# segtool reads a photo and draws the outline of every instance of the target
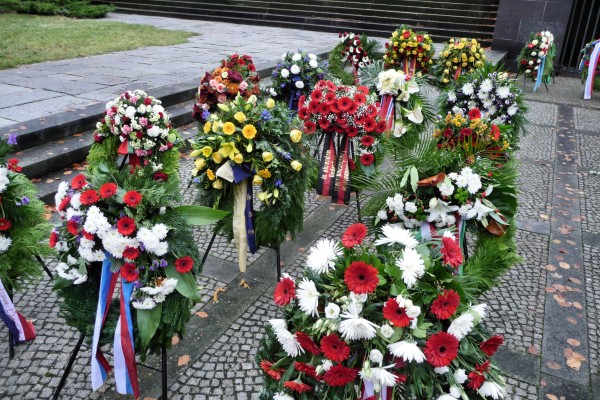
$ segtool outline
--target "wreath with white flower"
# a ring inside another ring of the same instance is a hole
[[[553,34],[549,31],[540,31],[542,32],[531,33],[528,41],[517,58],[518,71],[535,82],[540,74],[542,81],[547,82],[553,73],[553,60],[556,54],[556,47]]]

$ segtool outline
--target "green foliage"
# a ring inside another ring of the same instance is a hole
[[[27,14],[50,15],[62,15],[67,17],[80,18],[100,18],[105,17],[107,13],[112,11],[116,8],[112,5],[102,4],[94,4],[89,0],[24,0],[19,2],[8,0],[3,0],[0,4],[0,11],[4,8],[9,11]]]
[[[354,77],[352,73],[344,70],[346,64],[342,62],[344,49],[344,44],[340,41],[329,53],[329,75],[340,80],[343,85],[354,85]],[[370,60],[376,60],[380,58],[377,53],[379,49],[380,45],[378,41],[373,39],[369,39],[366,34],[360,34],[360,39],[363,48],[367,53]]]

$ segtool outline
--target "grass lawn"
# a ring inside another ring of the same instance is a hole
[[[160,46],[186,43],[188,38],[196,34],[191,32],[164,30],[145,25],[138,25],[98,20],[74,19],[57,16],[41,16],[18,14],[1,14],[0,19],[0,69],[6,69],[39,62],[75,58],[108,53],[116,51],[129,50],[147,46]]]

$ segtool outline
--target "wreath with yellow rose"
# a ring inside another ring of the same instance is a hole
[[[473,73],[477,69],[482,67],[486,58],[484,50],[476,39],[472,39],[462,38],[458,39],[452,38],[448,43],[440,54],[434,67],[432,73],[434,79],[438,85],[444,86],[453,81],[455,81],[462,75]]]
[[[391,39],[385,44],[386,52],[383,57],[385,69],[402,69],[405,74],[416,75],[421,76],[422,72],[426,72],[433,63],[432,59],[435,52],[432,39],[426,32],[418,31],[414,31],[406,25],[403,25],[392,33]]]

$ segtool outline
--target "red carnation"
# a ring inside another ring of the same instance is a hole
[[[391,322],[394,326],[403,327],[408,326],[413,319],[407,315],[405,307],[400,307],[398,303],[395,298],[390,298],[385,304],[383,308],[383,316]]]
[[[375,140],[373,136],[366,135],[361,138],[361,144],[365,147],[370,147],[374,144]]]
[[[131,207],[135,207],[141,202],[142,198],[141,194],[134,190],[130,191],[129,191],[124,195],[123,202],[127,205]]]
[[[303,349],[310,353],[314,355],[320,355],[321,351],[314,341],[305,333],[301,331],[297,331],[295,334],[295,338]]]
[[[77,236],[79,232],[79,227],[78,223],[72,220],[69,220],[67,223],[67,229],[73,236]]]
[[[491,127],[491,134],[494,140],[497,141],[499,140],[501,133],[501,132],[497,125],[493,124]]]
[[[262,360],[259,365],[264,372],[272,378],[278,381],[281,380],[282,374],[282,370],[272,368],[272,363],[266,360]]]
[[[155,181],[159,181],[166,182],[168,179],[168,175],[163,172],[156,172],[153,177],[153,178]]]
[[[316,125],[314,122],[310,121],[305,121],[304,124],[304,132],[309,135],[314,133],[316,130]]]
[[[458,268],[462,264],[463,260],[462,252],[460,247],[457,241],[452,237],[443,236],[442,239],[442,243],[443,245],[441,249],[442,259],[443,264],[452,266],[454,268]]]
[[[321,339],[321,349],[323,353],[326,357],[332,361],[337,362],[341,362],[349,358],[350,352],[350,348],[337,334],[333,333],[325,336]]]
[[[299,380],[295,380],[293,381],[287,381],[284,383],[284,387],[289,389],[295,392],[301,393],[311,391],[313,387],[309,385],[304,383]]]
[[[126,236],[130,235],[135,231],[136,227],[135,220],[129,217],[122,217],[117,221],[117,225],[118,231],[121,235],[126,235]]]
[[[11,224],[9,220],[5,218],[0,218],[0,231],[6,231],[10,229],[11,228]]]
[[[274,291],[274,299],[275,303],[281,306],[284,306],[290,303],[291,300],[295,298],[296,294],[295,281],[290,277],[285,275],[278,283]]]
[[[317,379],[316,368],[313,366],[309,364],[300,362],[294,362],[294,367],[297,371],[305,373],[306,375],[311,377],[315,379]]]
[[[430,311],[440,320],[445,320],[450,318],[454,314],[458,307],[460,303],[460,296],[454,290],[450,289],[451,290],[446,290],[435,299],[431,305]]]
[[[468,113],[469,118],[472,119],[480,119],[481,117],[481,113],[479,109],[477,108],[472,108]]]
[[[435,367],[444,367],[449,365],[458,355],[459,342],[457,338],[452,335],[445,332],[439,332],[439,333],[432,335],[427,341],[423,351],[429,364]]]
[[[58,234],[54,231],[52,231],[49,240],[49,246],[54,249],[59,239]]]
[[[331,367],[328,371],[324,373],[323,378],[326,383],[331,386],[344,386],[352,382],[356,379],[358,373],[357,369],[345,367],[345,366],[339,364]]]
[[[175,267],[177,271],[181,274],[184,274],[191,271],[193,268],[194,264],[194,260],[189,256],[184,256],[186,257],[178,258],[175,262]]]
[[[122,254],[122,257],[128,260],[133,261],[138,258],[139,254],[140,254],[139,249],[138,249],[134,247],[126,247]]]
[[[364,121],[363,126],[366,132],[372,132],[377,128],[377,124],[376,120],[372,117],[366,117]]]
[[[364,166],[368,166],[374,163],[375,159],[375,158],[373,154],[365,153],[360,156],[360,161]]]
[[[111,182],[107,182],[101,186],[99,192],[101,197],[104,198],[108,198],[116,194],[118,188],[116,184]]]
[[[81,193],[80,200],[82,204],[86,205],[90,205],[96,203],[99,199],[98,195],[95,190],[91,189],[90,189]]]
[[[367,234],[367,228],[364,224],[360,223],[356,223],[349,226],[342,236],[341,240],[344,247],[348,248],[352,248],[357,245],[360,245],[366,236]]]
[[[346,270],[344,276],[344,280],[350,291],[351,291],[357,294],[362,294],[374,292],[379,283],[379,279],[377,276],[378,270],[372,266],[362,261],[356,261],[351,263],[349,267]]]
[[[71,187],[76,190],[82,188],[87,184],[85,175],[81,174],[79,174],[73,178],[71,182]]]
[[[504,341],[504,337],[500,335],[496,335],[491,337],[487,340],[481,343],[479,347],[488,357],[491,357],[503,343]]]
[[[136,266],[134,264],[130,263],[124,263],[120,269],[120,274],[126,281],[130,283],[136,281],[139,277]]]

